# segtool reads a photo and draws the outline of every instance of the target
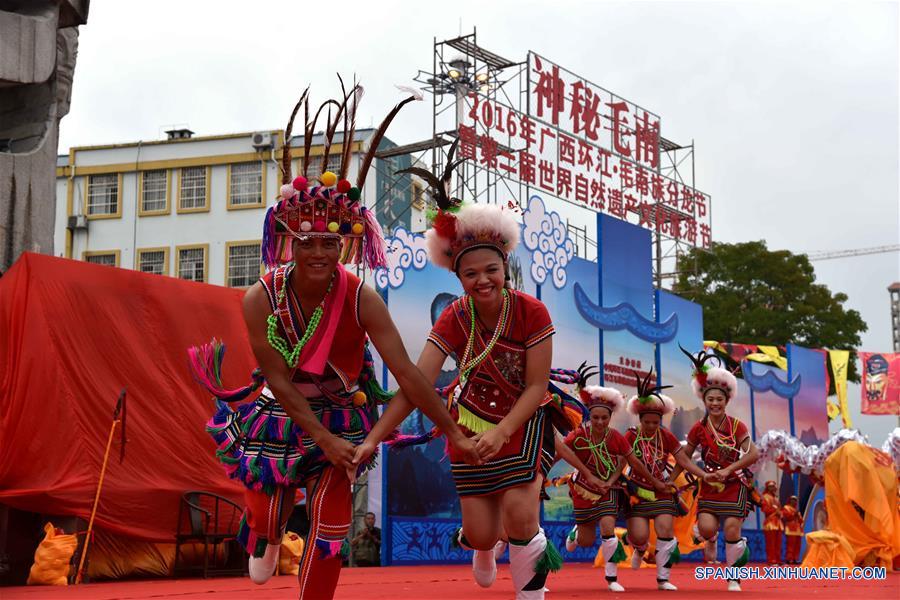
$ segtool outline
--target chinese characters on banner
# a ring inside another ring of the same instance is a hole
[[[504,104],[475,93],[470,94],[459,127],[459,157],[474,161],[484,168],[572,203],[625,220],[695,246],[710,247],[711,241],[709,196],[660,174],[659,117],[634,105],[530,52],[529,57],[529,114],[523,114]]]

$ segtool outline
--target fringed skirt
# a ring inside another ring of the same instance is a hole
[[[670,493],[661,493],[650,488],[641,485],[634,482],[639,490],[639,493],[630,497],[626,507],[627,517],[634,517],[653,518],[660,515],[678,515],[678,506],[677,501],[674,495]]]
[[[273,494],[277,487],[300,487],[316,477],[328,463],[326,456],[309,435],[292,422],[267,387],[257,400],[240,405],[234,411],[225,403],[219,402],[217,411],[205,427],[217,444],[217,456],[224,466],[229,477],[240,481],[251,490]],[[347,404],[337,404],[327,399],[307,399],[317,419],[332,433],[356,445],[362,444],[378,416],[372,414],[369,403],[354,407],[351,393],[345,395]],[[374,465],[376,454],[368,463],[359,467],[364,470]]]
[[[623,509],[626,501],[624,492],[619,488],[612,488],[604,495],[600,495],[591,491],[571,479],[569,483],[570,489],[569,495],[572,499],[576,524],[591,524],[603,517],[608,516],[617,517]]]
[[[719,489],[703,481],[700,482],[700,488],[698,496],[698,513],[710,513],[720,518],[733,517],[744,519],[749,513],[750,505],[747,487],[741,482],[737,480],[732,480],[725,483],[723,488]]]
[[[534,416],[516,431],[493,459],[481,465],[469,465],[464,462],[461,455],[451,446],[449,452],[451,464],[451,471],[459,496],[478,496],[492,494],[516,486],[533,482],[541,470],[541,461],[545,427],[546,427],[544,409],[538,409]],[[463,427],[463,431],[471,437],[475,434]]]

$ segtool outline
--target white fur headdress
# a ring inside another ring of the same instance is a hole
[[[579,378],[576,388],[581,400],[589,410],[595,407],[603,407],[608,409],[612,413],[624,406],[625,402],[625,397],[620,391],[612,388],[594,385],[586,385],[587,380],[599,372],[595,367],[587,367],[585,362],[578,369]]]
[[[694,366],[692,385],[695,395],[702,401],[709,390],[717,389],[723,392],[729,401],[737,394],[737,378],[726,369],[705,364],[713,358],[720,360],[716,356],[700,351],[696,356],[679,346],[684,354],[689,357]]]
[[[636,370],[634,373],[636,380],[637,394],[631,397],[628,402],[627,408],[630,413],[639,416],[646,413],[656,413],[662,416],[673,413],[675,409],[674,401],[670,398],[660,393],[661,390],[668,388],[673,386],[652,386],[650,382],[652,377],[652,367],[646,378],[642,380]]]
[[[429,183],[432,196],[438,207],[436,211],[431,211],[432,226],[425,234],[427,250],[431,263],[454,272],[457,268],[459,259],[465,252],[478,248],[491,248],[496,250],[505,258],[517,247],[520,237],[519,219],[513,211],[498,205],[476,204],[464,204],[458,199],[449,197],[453,171],[463,159],[453,161],[458,141],[458,137],[448,151],[447,165],[440,179],[426,169],[413,167],[397,172],[415,174]]]

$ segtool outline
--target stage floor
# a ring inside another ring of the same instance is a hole
[[[295,576],[274,577],[263,586],[256,586],[246,578],[159,580],[97,583],[71,587],[22,587],[0,588],[0,596],[5,600],[134,600],[138,599],[219,600],[283,600],[297,598],[297,585]],[[479,588],[471,579],[470,568],[463,565],[344,569],[335,598],[339,600],[425,599],[430,600],[510,600],[513,596],[508,566],[501,564],[496,583],[489,589]],[[897,600],[900,595],[900,574],[889,572],[884,581],[744,581],[742,598],[795,599],[799,596],[848,600],[854,598]],[[597,598],[599,594],[608,594],[601,570],[582,563],[567,564],[563,570],[549,577],[547,600],[575,598]],[[680,588],[674,595],[690,593],[692,597],[711,598],[727,595],[724,582],[697,581],[694,577],[694,565],[681,564],[673,569],[671,581]],[[619,580],[627,590],[629,599],[659,599],[663,593],[656,590],[655,569],[630,570],[620,569]]]

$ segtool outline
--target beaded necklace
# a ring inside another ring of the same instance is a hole
[[[602,480],[608,480],[617,465],[615,463],[606,446],[606,440],[610,429],[606,428],[600,441],[596,443],[593,440],[593,436],[594,428],[592,423],[587,431],[587,437],[581,436],[576,437],[573,445],[576,450],[589,450]],[[601,466],[606,468],[604,473],[600,474],[599,470]],[[579,442],[586,442],[587,445],[579,446]]]
[[[642,427],[638,426],[636,430],[636,436],[632,446],[636,457],[642,460],[654,477],[659,478],[662,473],[659,464],[665,456],[662,443],[662,437],[659,429],[651,436],[647,437],[643,433]]]
[[[725,449],[731,452],[737,451],[736,429],[737,421],[733,419],[731,421],[731,432],[728,434],[720,434],[717,427],[713,425],[711,418],[707,417],[707,428],[710,433],[717,447],[717,454],[719,449]],[[727,415],[723,417],[723,421],[728,422]]]
[[[315,333],[323,315],[325,303],[332,289],[334,278],[333,274],[326,293],[318,305],[314,310],[307,324],[303,335],[293,349],[289,350],[289,343],[277,333],[278,317],[273,313],[267,317],[267,339],[270,345],[281,354],[289,368],[296,368],[302,350]],[[285,299],[285,290],[289,284],[288,273],[285,277],[285,282],[278,294],[277,305],[281,306]]]
[[[509,316],[509,295],[505,287],[502,291],[502,302],[499,320],[491,339],[485,348],[480,354],[469,360],[470,356],[474,350],[475,329],[477,320],[474,302],[469,295],[467,304],[471,325],[466,347],[461,361],[460,372],[460,387],[464,386],[471,372],[487,358],[499,339],[500,335],[507,327]]]

